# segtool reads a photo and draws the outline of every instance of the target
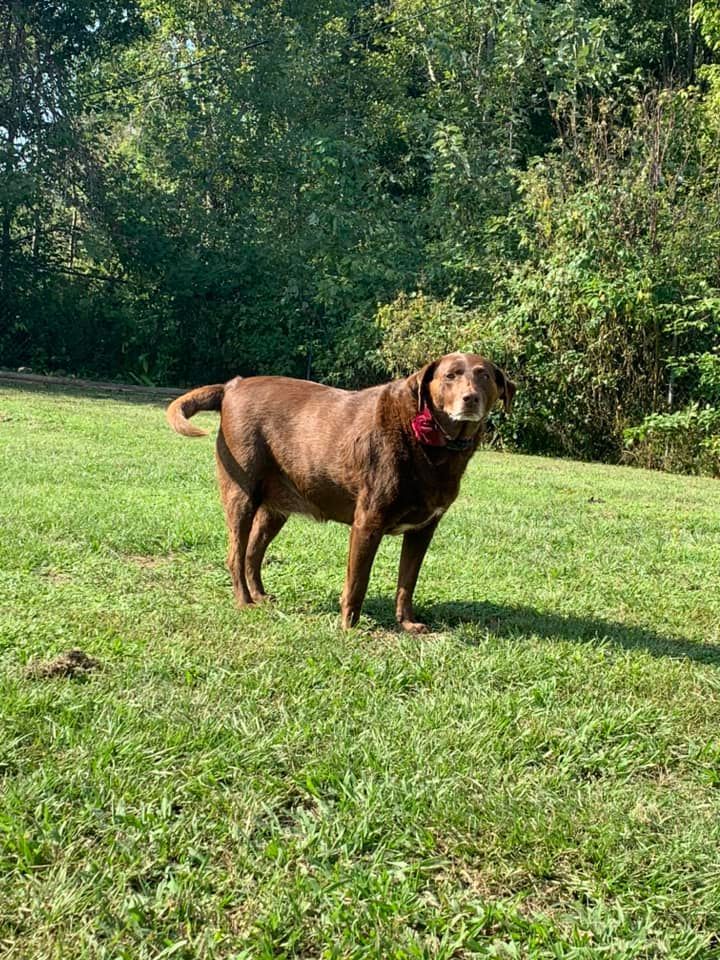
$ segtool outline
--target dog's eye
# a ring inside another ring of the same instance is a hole
[[[455,374],[453,373],[448,373],[445,375],[447,380],[451,380],[455,379]]]

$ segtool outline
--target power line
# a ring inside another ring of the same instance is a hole
[[[160,71],[106,87],[88,94],[87,100],[95,99],[107,93],[125,89],[132,86],[136,86],[164,76],[172,75],[181,71],[194,69],[219,59],[223,54],[219,53],[210,54],[198,60],[188,62],[166,70]],[[254,40],[241,48],[239,52],[241,53],[254,48],[271,43],[271,38]]]
[[[366,31],[350,35],[346,38],[347,42],[356,39],[364,38],[373,34],[381,30],[389,30],[400,24],[420,19],[419,15],[411,15],[409,16],[390,21],[379,25]],[[450,7],[460,6],[462,1],[454,0],[445,0],[447,1],[431,7],[426,7],[420,12],[424,14],[435,12]]]
[[[43,264],[33,263],[20,263],[14,261],[13,270],[19,270],[28,275],[32,275],[37,272],[54,275],[59,273],[92,282],[120,283],[126,285],[133,285],[133,281],[125,277],[107,275],[73,269],[56,263],[48,262]]]

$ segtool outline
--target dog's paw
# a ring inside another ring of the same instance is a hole
[[[252,598],[254,604],[273,603],[276,601],[276,597],[274,595],[265,593],[253,593]]]
[[[235,605],[238,610],[242,610],[246,608],[254,605],[255,601],[250,596],[244,597],[235,596]]]
[[[417,635],[431,633],[430,629],[426,624],[416,621],[402,620],[400,623],[400,627],[406,632]]]

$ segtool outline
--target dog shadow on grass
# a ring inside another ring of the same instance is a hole
[[[692,660],[696,662],[720,666],[720,646],[662,633],[646,627],[587,616],[564,615],[543,611],[527,606],[468,601],[464,602],[443,602],[416,608],[417,617],[433,631],[458,630],[462,641],[471,646],[481,642],[477,627],[497,637],[512,638],[533,635],[549,640],[559,640],[591,644],[607,643],[629,650],[644,650],[653,656]],[[381,627],[388,629],[394,626],[392,603],[371,597],[367,599],[363,607],[363,614]]]

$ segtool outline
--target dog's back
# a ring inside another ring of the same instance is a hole
[[[367,476],[368,465],[364,452],[368,438],[374,431],[378,415],[378,403],[386,387],[376,387],[354,393],[311,382],[279,377],[254,377],[248,379],[231,381],[226,388],[222,402],[218,455],[220,462],[229,473],[256,489],[270,508],[285,513],[305,513],[318,518],[351,523],[359,490]]]

